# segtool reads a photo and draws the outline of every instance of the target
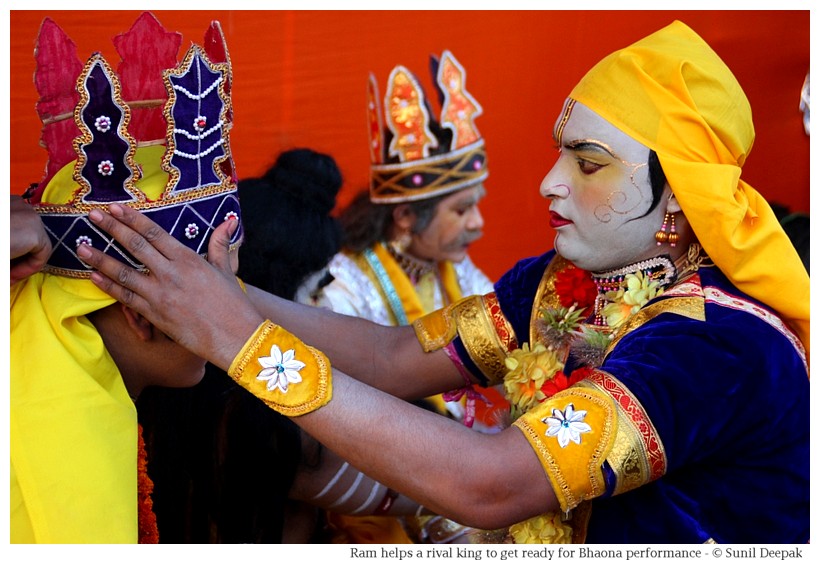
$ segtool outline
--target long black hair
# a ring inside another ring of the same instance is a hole
[[[203,381],[190,389],[147,388],[136,402],[148,454],[148,473],[154,482],[153,504],[161,543],[281,543],[289,491],[298,466],[318,464],[319,460],[305,460],[300,441],[300,429],[288,419],[274,411],[238,385],[220,369],[208,363]],[[340,223],[331,215],[343,178],[333,158],[306,148],[284,152],[263,176],[240,181],[238,187],[245,240],[239,251],[239,277],[249,284],[286,299],[293,299],[299,285],[308,275],[322,268],[341,247],[342,233]],[[316,509],[316,519],[324,515]]]

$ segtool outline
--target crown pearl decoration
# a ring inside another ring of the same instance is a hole
[[[370,74],[367,93],[367,115],[369,127],[371,163],[371,201],[378,203],[399,203],[431,198],[472,186],[486,179],[488,175],[484,142],[473,121],[482,113],[482,108],[465,88],[466,73],[460,62],[446,49],[440,59],[431,56],[431,69],[441,104],[441,110],[438,122],[432,117],[429,103],[417,78],[403,65],[396,66],[389,75],[385,97],[381,101],[374,75]]]
[[[122,59],[116,73],[100,53],[93,53],[83,65],[77,57],[76,46],[55,22],[46,17],[40,29],[35,52],[37,63],[35,81],[40,97],[37,107],[43,126],[41,141],[49,153],[44,179],[26,196],[40,214],[54,249],[45,270],[60,275],[83,278],[90,276],[90,268],[75,255],[79,244],[89,244],[138,269],[145,269],[122,246],[87,220],[88,211],[117,202],[136,208],[200,255],[206,253],[211,232],[223,221],[241,218],[236,188],[237,180],[228,140],[233,118],[231,99],[231,64],[219,22],[212,22],[201,45],[191,45],[181,62],[176,61],[182,35],[166,31],[151,13],[144,12],[128,31],[113,38]],[[241,221],[230,242],[233,248],[242,243]]]

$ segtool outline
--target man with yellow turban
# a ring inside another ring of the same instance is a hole
[[[715,52],[687,25],[675,23],[603,59],[573,89],[553,129],[559,158],[540,186],[556,236],[553,251],[521,261],[495,284],[494,293],[466,298],[416,321],[411,328],[387,328],[282,301],[249,287],[247,301],[230,275],[226,250],[230,226],[216,230],[206,262],[154,230],[151,220],[131,210],[110,205],[111,216],[94,210],[90,220],[125,244],[152,269],[148,278],[92,249],[81,248],[81,258],[98,269],[91,279],[108,293],[141,312],[186,346],[226,369],[235,380],[367,474],[456,522],[486,530],[504,528],[509,540],[521,543],[806,543],[809,538],[809,280],[802,263],[765,200],[739,176],[754,139],[750,109],[739,84]],[[462,386],[465,379],[484,385],[503,382],[512,406],[513,425],[494,435],[479,434],[402,401]],[[284,358],[304,365],[299,374],[286,374],[278,351],[288,348]]]

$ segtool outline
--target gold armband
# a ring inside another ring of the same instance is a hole
[[[514,425],[522,431],[536,453],[549,479],[562,510],[569,511],[583,501],[592,499],[605,493],[606,487],[601,467],[613,446],[617,432],[617,417],[615,403],[611,397],[598,390],[574,386],[554,395],[515,421]]]
[[[507,370],[504,360],[509,352],[518,346],[513,330],[501,311],[494,293],[483,296],[476,295],[468,297],[454,303],[443,309],[420,318],[413,323],[417,338],[426,353],[445,347],[458,334],[465,349],[476,366],[492,385],[501,382]]]
[[[330,364],[324,353],[305,344],[291,333],[269,321],[265,321],[259,327],[231,363],[228,373],[238,383],[276,411],[290,417],[302,415],[315,410],[329,402],[332,394]]]

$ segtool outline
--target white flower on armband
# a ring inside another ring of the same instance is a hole
[[[283,393],[287,393],[289,383],[300,383],[302,380],[299,371],[306,366],[304,362],[299,361],[294,358],[294,350],[290,349],[283,354],[277,345],[273,345],[271,348],[270,356],[259,357],[258,361],[264,367],[257,376],[258,380],[267,381],[267,389],[270,391],[278,387]]]
[[[540,420],[548,425],[546,436],[550,437],[557,436],[560,447],[564,449],[571,441],[577,444],[581,444],[581,433],[590,433],[592,429],[589,424],[582,422],[588,412],[584,410],[575,411],[574,406],[571,402],[567,406],[563,412],[555,407],[552,411],[552,416]]]

